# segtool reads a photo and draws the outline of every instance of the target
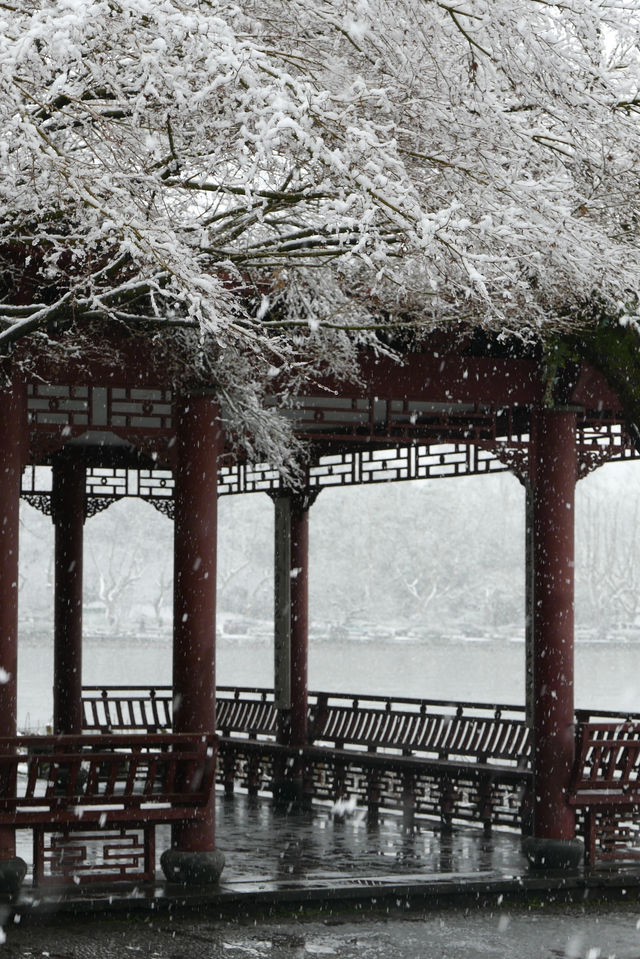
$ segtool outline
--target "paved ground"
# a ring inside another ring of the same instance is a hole
[[[638,959],[640,955],[640,910],[636,907],[586,911],[578,907],[540,910],[507,909],[498,907],[494,910],[414,913],[410,918],[387,918],[375,914],[359,921],[344,921],[230,922],[218,922],[205,919],[106,920],[96,921],[84,919],[62,924],[51,920],[45,925],[13,925],[6,930],[7,938],[2,950],[3,959],[120,959],[139,956],[160,959],[307,959],[311,957],[338,957],[342,959],[527,959]]]
[[[495,831],[491,838],[485,838],[481,829],[461,826],[450,836],[441,835],[436,824],[424,821],[409,833],[403,831],[400,817],[385,816],[377,826],[368,825],[364,811],[344,807],[337,816],[334,808],[318,806],[307,812],[291,812],[275,809],[268,799],[239,794],[232,799],[218,798],[216,809],[218,847],[225,853],[226,863],[222,878],[222,888],[245,887],[248,882],[293,882],[314,879],[387,876],[492,873],[503,876],[526,872],[526,862],[520,851],[519,834]],[[30,832],[19,830],[19,853],[27,862],[31,861]],[[169,827],[159,827],[156,832],[157,858],[170,844]]]
[[[504,875],[514,875],[526,871],[526,862],[521,853],[519,834],[495,831],[490,839],[483,836],[482,830],[474,827],[457,829],[452,836],[442,836],[434,823],[425,822],[409,833],[403,831],[399,817],[386,816],[375,828],[368,825],[364,811],[347,809],[342,817],[337,817],[329,807],[316,807],[307,813],[290,814],[274,810],[268,801],[238,796],[231,800],[220,800],[217,809],[217,834],[219,848],[223,850],[227,859],[223,882],[254,877],[278,879],[310,878],[331,875],[386,875],[494,872]]]
[[[316,955],[342,959],[578,959],[640,959],[640,874],[628,873],[625,905],[540,905],[545,884],[562,884],[564,879],[544,879],[528,889],[529,904],[514,905],[509,893],[530,882],[517,835],[497,831],[488,839],[478,829],[460,828],[451,836],[441,836],[433,824],[425,824],[407,835],[395,818],[387,818],[376,828],[368,827],[363,816],[349,809],[338,819],[327,808],[293,816],[274,811],[268,802],[240,797],[218,803],[218,839],[228,858],[218,896],[192,898],[158,885],[129,897],[115,889],[75,899],[78,915],[70,915],[54,895],[25,892],[22,913],[7,909],[0,919],[6,940],[0,948],[0,959],[106,959],[141,956],[161,959],[305,959]],[[440,909],[442,901],[454,901],[456,889],[476,890],[461,908]],[[578,877],[573,896],[587,894],[583,878]],[[169,837],[159,834],[158,847],[165,848]],[[466,908],[473,901],[482,901],[481,907]],[[419,889],[431,890],[421,899]]]

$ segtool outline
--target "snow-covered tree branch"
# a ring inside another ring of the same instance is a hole
[[[640,265],[638,241],[640,68],[637,40],[640,10],[622,0],[572,0],[563,4],[530,0],[470,0],[466,4],[418,0],[59,0],[24,0],[0,4],[0,343],[69,326],[95,331],[105,319],[139,327],[160,326],[222,386],[236,425],[257,420],[251,397],[259,397],[275,374],[293,373],[296,382],[329,366],[344,374],[353,366],[353,344],[375,342],[381,331],[459,323],[536,339],[598,324],[585,306],[597,301],[599,315],[634,324]],[[264,451],[276,419],[266,414]]]

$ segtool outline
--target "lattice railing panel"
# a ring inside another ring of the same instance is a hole
[[[32,383],[27,386],[27,407],[31,425],[46,430],[65,428],[75,433],[80,428],[92,430],[141,430],[145,432],[166,431],[172,429],[172,396],[169,390],[146,388],[121,388],[97,385],[93,386],[73,386],[56,384]]]
[[[305,757],[302,774],[307,798],[333,803],[348,800],[371,815],[384,810],[451,822],[492,823],[520,829],[522,822],[523,799],[528,778],[524,770],[520,780],[502,781],[499,772],[484,781],[470,763],[468,771],[460,771],[453,775],[429,767],[429,763],[408,772],[382,763],[373,767],[357,752],[347,756],[328,749],[312,758]],[[277,767],[277,751],[266,746],[259,751],[238,740],[225,740],[222,746],[217,778],[229,794],[234,785],[250,793],[267,792],[272,789],[274,771]],[[285,778],[291,769],[291,762],[283,764],[280,772]]]
[[[53,831],[43,828],[34,829],[34,882],[38,885],[95,882],[139,881],[152,880],[155,874],[153,826],[111,828],[102,830],[62,829]]]
[[[528,433],[514,433],[511,425],[503,435],[478,438],[476,442],[443,443],[388,446],[384,448],[343,451],[324,455],[308,467],[305,484],[312,490],[358,485],[488,474],[511,470],[524,479],[528,470]],[[170,470],[110,468],[92,468],[87,471],[87,495],[90,501],[138,497],[149,502],[169,516],[173,515],[174,480]],[[609,461],[637,459],[638,454],[619,422],[583,419],[579,421],[577,437],[580,477]],[[250,465],[241,463],[220,467],[218,489],[220,495],[279,491],[282,481],[277,470],[265,464]],[[51,492],[51,468],[31,466],[24,472],[21,494],[33,505],[48,513]],[[100,507],[92,506],[86,511],[90,516]]]
[[[631,807],[623,809],[614,807],[613,808],[577,809],[577,833],[585,842],[587,866],[595,866],[598,862],[631,861],[640,859],[640,807]]]

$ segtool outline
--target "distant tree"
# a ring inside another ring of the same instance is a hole
[[[124,501],[111,506],[88,521],[85,528],[85,601],[102,603],[104,607],[106,625],[112,628],[137,628],[138,621],[130,615],[144,606],[152,606],[157,617],[170,583],[166,567],[172,563],[172,525],[146,503],[138,501]],[[163,587],[158,586],[159,581],[165,582]]]
[[[50,517],[43,515],[26,503],[22,503],[20,514],[20,558],[19,605],[21,614],[24,618],[42,623],[52,615],[53,603],[54,556],[53,551],[53,525]]]
[[[596,474],[579,484],[577,502],[576,595],[576,619],[578,624],[588,628],[600,638],[605,639],[613,627],[637,626],[640,613],[640,541],[637,534],[640,521],[640,493],[637,488],[637,469],[632,473],[628,466],[615,465],[609,470]]]
[[[221,499],[219,515],[218,592],[218,606],[221,611],[268,620],[273,615],[273,503],[264,495],[225,496]]]
[[[513,477],[495,476],[419,483],[402,483],[323,492],[311,512],[311,584],[312,622],[319,626],[359,619],[403,627],[413,625],[442,632],[466,622],[470,627],[517,625],[523,622],[524,569],[523,492]],[[488,509],[487,504],[499,497],[502,507],[500,511]]]
[[[159,573],[154,581],[155,588],[152,599],[156,626],[161,629],[165,624],[163,612],[168,606],[169,610],[172,606],[172,603],[166,600],[171,597],[173,585],[173,578],[171,564],[167,563],[161,567]]]

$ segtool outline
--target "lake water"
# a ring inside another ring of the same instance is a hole
[[[507,640],[432,640],[423,642],[373,641],[318,642],[310,644],[309,683],[311,689],[332,691],[480,701],[490,703],[524,704],[524,643]],[[576,707],[640,711],[640,642],[614,643],[591,643],[578,641],[576,645]],[[171,645],[169,641],[100,640],[86,639],[83,649],[83,683],[108,685],[169,684],[171,680]],[[52,641],[28,635],[21,641],[19,653],[19,728],[42,728],[52,720]],[[220,685],[273,686],[273,649],[269,643],[222,641],[217,647],[217,680]]]

